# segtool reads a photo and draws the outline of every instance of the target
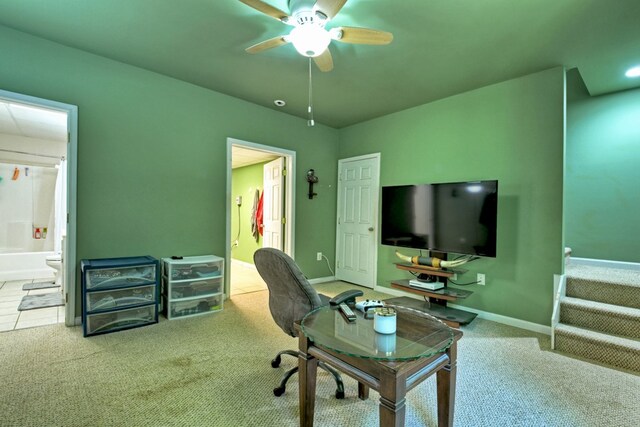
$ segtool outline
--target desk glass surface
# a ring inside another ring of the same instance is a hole
[[[367,318],[358,310],[353,309],[358,319],[352,323],[347,322],[337,308],[325,306],[311,312],[304,317],[301,323],[301,328],[305,336],[311,340],[316,345],[340,353],[361,358],[381,360],[411,360],[423,357],[429,357],[442,352],[449,348],[454,339],[454,334],[452,329],[432,316],[409,308],[398,306],[392,306],[397,311],[396,334],[381,334],[374,331],[373,326],[373,318]]]

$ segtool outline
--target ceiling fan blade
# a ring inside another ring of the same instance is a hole
[[[313,58],[315,63],[322,72],[327,72],[333,70],[333,63],[332,56],[328,48],[321,54]]]
[[[317,0],[314,10],[318,10],[325,14],[331,20],[343,7],[347,0]]]
[[[249,53],[253,54],[261,52],[265,50],[273,48],[289,43],[289,41],[283,36],[279,36],[261,42],[247,48],[245,50]]]
[[[271,17],[280,21],[284,20],[290,16],[282,11],[260,0],[239,0],[243,3]]]
[[[336,34],[335,40],[346,43],[358,44],[381,45],[389,44],[393,39],[393,34],[388,32],[364,28],[350,27],[338,27],[331,30],[332,35]]]

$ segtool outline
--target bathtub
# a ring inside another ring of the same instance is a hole
[[[54,274],[54,270],[46,265],[46,257],[54,254],[54,252],[29,252],[3,253],[0,249],[0,281],[31,279],[42,279],[53,278]]]

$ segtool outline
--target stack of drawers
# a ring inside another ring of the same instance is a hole
[[[157,323],[158,319],[158,294],[159,282],[158,277],[159,265],[158,260],[149,256],[88,260],[81,260],[81,279],[83,300],[82,315],[84,336],[95,335]]]
[[[208,256],[201,256],[185,257],[181,259],[167,258],[162,258],[162,290],[164,315],[169,319],[182,318],[216,312],[223,309],[224,289],[224,259],[209,254]]]

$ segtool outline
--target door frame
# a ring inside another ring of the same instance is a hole
[[[275,154],[285,158],[285,165],[287,172],[285,179],[285,203],[284,214],[286,219],[285,230],[285,235],[283,244],[284,252],[288,254],[291,258],[295,258],[295,198],[296,152],[282,148],[245,141],[228,137],[227,142],[226,199],[226,219],[225,264],[227,272],[224,276],[225,299],[230,297],[230,276],[229,272],[231,263],[231,237],[232,183],[232,150],[233,146],[241,147],[253,150],[266,152],[271,154]]]
[[[79,291],[76,286],[77,212],[77,155],[78,133],[78,106],[8,91],[0,90],[0,98],[19,103],[61,111],[67,113],[67,129],[68,133],[67,156],[67,223],[66,246],[64,267],[65,321],[65,326],[75,326],[81,323],[79,316],[76,320],[76,296]]]
[[[380,197],[381,153],[377,152],[338,160],[338,177],[337,190],[336,219],[340,214],[342,205],[340,192],[341,183],[340,176],[343,163],[362,160],[371,159],[377,160],[377,166],[376,189],[375,200],[373,210],[376,216],[375,237],[371,253],[372,255],[373,281],[371,290],[378,286],[377,283],[378,252],[379,241]],[[336,221],[336,251],[335,264],[336,280],[341,280],[338,276],[338,262],[340,254],[339,225]]]

